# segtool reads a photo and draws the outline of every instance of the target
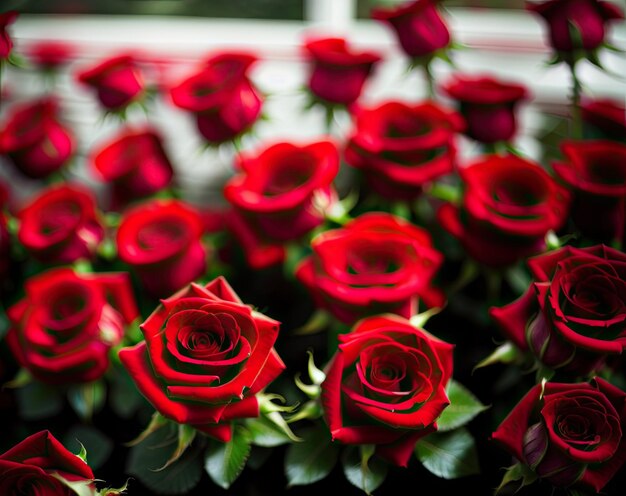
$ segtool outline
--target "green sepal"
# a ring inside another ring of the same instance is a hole
[[[306,335],[315,334],[321,332],[328,327],[331,320],[330,314],[326,311],[321,309],[317,309],[302,326],[297,328],[292,331],[292,335]]]
[[[31,383],[34,379],[28,370],[22,367],[18,372],[13,379],[7,382],[2,385],[3,388],[15,389],[23,387]]]
[[[522,357],[517,347],[512,342],[508,341],[497,347],[489,356],[482,360],[473,368],[472,372],[476,371],[477,369],[492,365],[499,363],[508,364],[519,362]]]
[[[284,431],[268,418],[261,416],[256,418],[245,419],[244,424],[250,435],[250,441],[255,446],[271,448],[289,443],[293,441]]]
[[[415,315],[410,318],[410,322],[412,326],[419,329],[423,329],[426,324],[430,318],[438,314],[443,310],[439,307],[434,307]]]
[[[95,493],[99,496],[118,496],[124,494],[127,490],[129,482],[128,478],[122,487],[116,488],[112,488],[108,487],[99,490]]]
[[[75,493],[76,496],[92,496],[96,495],[95,485],[93,480],[84,480],[70,481],[63,477],[57,472],[52,472],[48,474],[61,482],[65,486]]]
[[[85,456],[84,460],[94,470],[98,469],[106,463],[114,448],[114,442],[100,431],[91,425],[75,424],[63,435],[62,440],[64,446],[73,451],[78,447]],[[88,462],[86,457],[88,454]]]
[[[136,446],[142,442],[152,434],[163,427],[169,424],[170,421],[157,412],[154,412],[152,416],[151,420],[147,427],[137,437],[130,441],[124,444],[125,446],[130,447]]]
[[[506,468],[506,471],[499,485],[495,490],[494,494],[497,496],[505,487],[514,482],[519,481],[519,484],[516,490],[516,492],[523,487],[532,484],[537,479],[537,475],[531,471],[529,467],[520,463],[516,463],[516,464]]]
[[[415,454],[424,467],[435,475],[444,479],[453,479],[480,473],[480,468],[478,462],[478,455],[474,439],[470,433],[464,427],[446,432],[435,432],[418,441],[415,447]]]
[[[484,405],[478,400],[474,394],[458,382],[452,379],[447,386],[447,393],[450,403],[444,410],[437,420],[438,432],[444,432],[452,430],[462,426],[468,423],[479,414],[489,408],[489,406]]]
[[[178,424],[177,437],[177,443],[176,448],[172,454],[162,467],[153,470],[158,471],[162,471],[178,460],[184,453],[191,444],[195,438],[197,433],[197,429],[185,424]]]
[[[246,463],[251,451],[251,437],[249,432],[243,425],[235,424],[233,428],[232,437],[228,442],[224,443],[214,440],[211,441],[205,453],[204,466],[206,472],[209,476],[216,484],[224,489],[228,489],[231,485],[239,476],[245,467]]]
[[[357,446],[351,445],[345,447],[341,455],[341,461],[344,474],[346,478],[351,484],[360,489],[369,496],[384,482],[388,472],[388,464],[383,461],[379,458],[373,457],[375,450],[375,445],[363,445]]]
[[[293,423],[298,421],[307,419],[310,420],[315,420],[321,417],[323,413],[323,409],[319,401],[311,399],[298,408],[293,415],[288,416],[286,419],[287,423]]]
[[[282,413],[292,413],[296,408],[296,406],[286,405],[283,397],[276,394],[257,394],[257,398],[259,403],[260,416],[272,424],[292,441],[297,442],[303,440],[296,435],[295,435],[282,415]],[[274,400],[278,400],[282,404],[277,404]]]

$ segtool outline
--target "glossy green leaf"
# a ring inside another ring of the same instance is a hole
[[[345,477],[349,482],[369,495],[383,483],[388,473],[388,464],[383,461],[379,458],[364,453],[362,447],[353,445],[344,447],[341,457],[342,466]]]
[[[204,468],[212,480],[219,486],[227,490],[234,481],[235,481],[244,469],[251,450],[251,443],[250,434],[244,426],[236,425],[233,430],[233,434],[231,439],[228,443],[223,443],[213,440],[206,451]]]
[[[466,429],[461,428],[447,432],[436,432],[425,437],[416,444],[415,451],[417,457],[426,469],[437,476],[446,479],[453,479],[480,473],[478,461],[478,455],[473,437]]]
[[[490,407],[484,405],[477,399],[475,395],[461,384],[454,380],[451,380],[448,385],[447,392],[450,403],[437,420],[437,425],[440,432],[448,431],[464,425],[469,422],[480,413]]]
[[[301,433],[304,442],[294,443],[288,447],[285,458],[285,470],[289,486],[311,484],[324,478],[331,472],[337,461],[339,446],[331,441],[328,431],[322,427],[313,427]]]

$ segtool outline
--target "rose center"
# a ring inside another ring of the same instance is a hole
[[[278,196],[289,192],[305,184],[311,177],[314,174],[316,161],[312,157],[307,154],[299,154],[296,156],[292,157],[277,164],[269,177],[263,192],[264,196],[269,197]]]
[[[142,249],[147,250],[157,249],[175,242],[184,236],[184,230],[182,226],[176,224],[172,221],[159,221],[142,227],[138,232],[137,237],[138,244]]]

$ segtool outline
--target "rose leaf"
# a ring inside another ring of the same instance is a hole
[[[466,429],[462,428],[447,432],[435,432],[422,439],[416,444],[415,451],[417,457],[427,470],[437,476],[446,479],[454,479],[479,473],[478,456],[474,439]]]
[[[369,495],[383,483],[387,475],[388,469],[388,465],[379,458],[366,457],[362,450],[357,446],[349,445],[343,450],[341,459],[344,475],[349,482]]]
[[[447,389],[447,393],[450,403],[444,410],[437,421],[438,431],[443,432],[453,430],[466,424],[472,420],[475,416],[489,408],[481,403],[473,393],[455,380],[451,380],[448,385]]]
[[[241,473],[245,466],[251,451],[251,436],[248,430],[244,427],[240,425],[235,425],[233,429],[233,434],[231,440],[225,443],[214,441],[211,442],[206,452],[204,468],[212,480],[219,486],[227,490]]]
[[[308,485],[323,479],[331,472],[337,461],[339,448],[336,444],[331,442],[330,436],[326,429],[318,427],[302,431],[303,442],[291,444],[286,451],[285,460],[285,470],[289,487],[297,485]]]

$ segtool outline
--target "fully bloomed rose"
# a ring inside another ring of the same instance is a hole
[[[506,337],[512,341],[519,349],[530,352],[544,365],[553,369],[560,368],[577,375],[586,375],[600,367],[605,356],[621,354],[626,348],[626,254],[603,245],[583,248],[566,247],[529,259],[528,264],[535,280],[525,294],[517,300],[501,308],[491,308],[490,314]]]
[[[117,209],[136,200],[153,194],[168,186],[173,176],[173,167],[165,151],[161,136],[155,129],[146,126],[141,128],[125,127],[118,131],[112,138],[101,144],[92,153],[90,161],[98,176],[111,185],[111,208]]]
[[[441,306],[445,298],[431,286],[432,280],[443,260],[442,255],[433,246],[429,233],[405,220],[386,213],[372,212],[361,215],[341,228],[326,231],[316,236],[311,242],[312,254],[301,262],[296,271],[296,276],[310,292],[318,307],[326,309],[343,322],[352,323],[365,316],[389,312],[409,318],[417,312],[420,297],[429,306]]]
[[[66,483],[85,482],[92,482],[95,478],[91,469],[81,458],[67,450],[49,431],[45,430],[31,435],[11,448],[0,456],[0,494],[7,495],[14,495],[31,494],[39,496],[73,496],[77,493]],[[84,486],[88,494],[96,495],[95,484],[88,484]]]
[[[610,243],[615,240],[621,240],[625,233],[626,223],[626,144],[605,140],[586,140],[582,141],[565,141],[561,142],[562,161],[553,162],[552,166],[555,173],[573,193],[571,216],[583,235],[600,242]]]
[[[109,365],[108,351],[121,341],[126,327],[138,316],[129,276],[125,273],[79,274],[68,268],[47,270],[25,281],[25,297],[9,309],[8,314],[12,325],[7,337],[8,344],[18,362],[40,381],[51,384],[84,383],[98,379],[105,373]]]
[[[203,221],[198,212],[189,205],[177,200],[151,200],[127,210],[123,215],[116,236],[117,248],[120,259],[131,266],[137,274],[145,290],[152,296],[158,298],[167,296],[182,288],[202,275],[206,268],[206,251],[201,239],[203,232]]]
[[[231,140],[248,131],[260,115],[262,104],[262,98],[248,75],[248,71],[257,58],[252,54],[240,52],[224,52],[212,56],[202,64],[196,72],[170,89],[170,94],[173,104],[193,114],[200,134],[210,143],[217,144]]]
[[[565,223],[569,210],[570,194],[536,163],[513,155],[491,155],[482,157],[458,170],[464,185],[464,195],[460,205],[445,204],[439,209],[437,216],[442,226],[459,240],[469,255],[482,264],[493,267],[505,267],[515,263],[521,259],[539,252],[545,247],[545,234],[551,230],[557,230]]]
[[[18,16],[18,12],[14,11],[9,11],[4,13],[0,14],[0,60],[8,59],[10,54],[13,47],[13,42],[6,28],[16,20]]]
[[[377,54],[370,51],[363,51],[352,49],[344,38],[311,38],[304,43],[305,54],[310,66],[308,85],[310,90],[315,97],[331,104],[349,105],[355,102],[361,94],[364,84],[372,72],[375,65],[382,58]]]
[[[232,420],[259,416],[259,404],[257,395],[283,371],[285,366],[273,347],[279,333],[279,322],[257,312],[242,302],[222,276],[203,287],[193,283],[162,302],[153,313],[140,327],[146,340],[133,347],[121,349],[118,356],[141,392],[161,415],[182,424],[188,424],[226,443],[232,436]]]
[[[81,71],[77,74],[77,80],[96,92],[98,98],[103,107],[109,110],[120,110],[141,97],[144,91],[144,81],[135,58],[127,54],[107,58],[88,68]]]
[[[380,7],[372,10],[371,14],[372,18],[390,24],[404,52],[411,58],[419,58],[432,56],[449,45],[451,37],[448,28],[437,7],[440,0],[415,0],[404,5],[393,7]]]
[[[104,236],[104,230],[101,224],[93,194],[88,188],[77,184],[66,183],[59,186],[51,186],[43,190],[16,215],[20,221],[18,236],[20,242],[32,256],[45,263],[70,263],[82,258],[91,259],[95,254],[98,246]]]
[[[601,378],[596,378],[587,383],[546,383],[542,391],[542,385],[535,385],[514,408],[493,434],[493,439],[521,463],[527,466],[541,478],[558,487],[570,487],[599,492],[620,471],[626,459],[626,393]]]
[[[409,104],[398,101],[388,101],[371,108],[360,108],[355,113],[355,125],[345,150],[345,159],[348,164],[363,171],[372,189],[382,196],[393,200],[402,199],[413,199],[421,193],[423,186],[437,178],[453,171],[455,164],[456,153],[455,136],[463,127],[463,121],[459,115],[434,103]]]
[[[326,368],[326,380],[321,384],[324,416],[333,440],[346,444],[371,444],[376,446],[376,454],[398,466],[406,466],[416,443],[419,439],[437,429],[436,420],[449,404],[445,388],[452,375],[453,365],[453,345],[444,342],[422,330],[411,325],[409,321],[393,314],[367,318],[359,321],[349,333],[339,335],[339,348]]]
[[[75,147],[73,134],[59,119],[58,102],[52,98],[44,98],[11,108],[6,121],[0,131],[0,153],[7,155],[21,173],[30,178],[45,178],[68,163],[73,154]]]
[[[526,2],[526,9],[541,16],[547,24],[551,46],[557,52],[563,55],[569,60],[573,52],[581,50],[587,52],[593,51],[602,45],[605,40],[607,22],[625,18],[623,12],[613,3],[601,0],[550,0],[541,2]]]
[[[308,233],[323,222],[326,208],[337,198],[332,183],[339,169],[339,153],[335,144],[329,141],[298,144],[281,142],[268,146],[257,152],[239,154],[236,167],[241,171],[227,182],[224,188],[224,196],[234,208],[229,220],[229,227],[243,246],[248,263],[254,268],[262,268],[282,261],[284,257],[284,245],[287,241],[297,239]]]
[[[619,141],[626,142],[626,101],[610,98],[599,98],[595,99],[583,98],[581,104],[582,118],[586,128],[594,137]]]
[[[516,113],[517,106],[523,101],[529,98],[528,90],[522,85],[487,76],[472,76],[464,74],[456,74],[442,86],[443,91],[457,102],[458,109],[465,119],[467,126],[465,131],[468,136],[477,141],[484,143],[491,143],[510,140],[516,135],[518,127],[518,119]]]

